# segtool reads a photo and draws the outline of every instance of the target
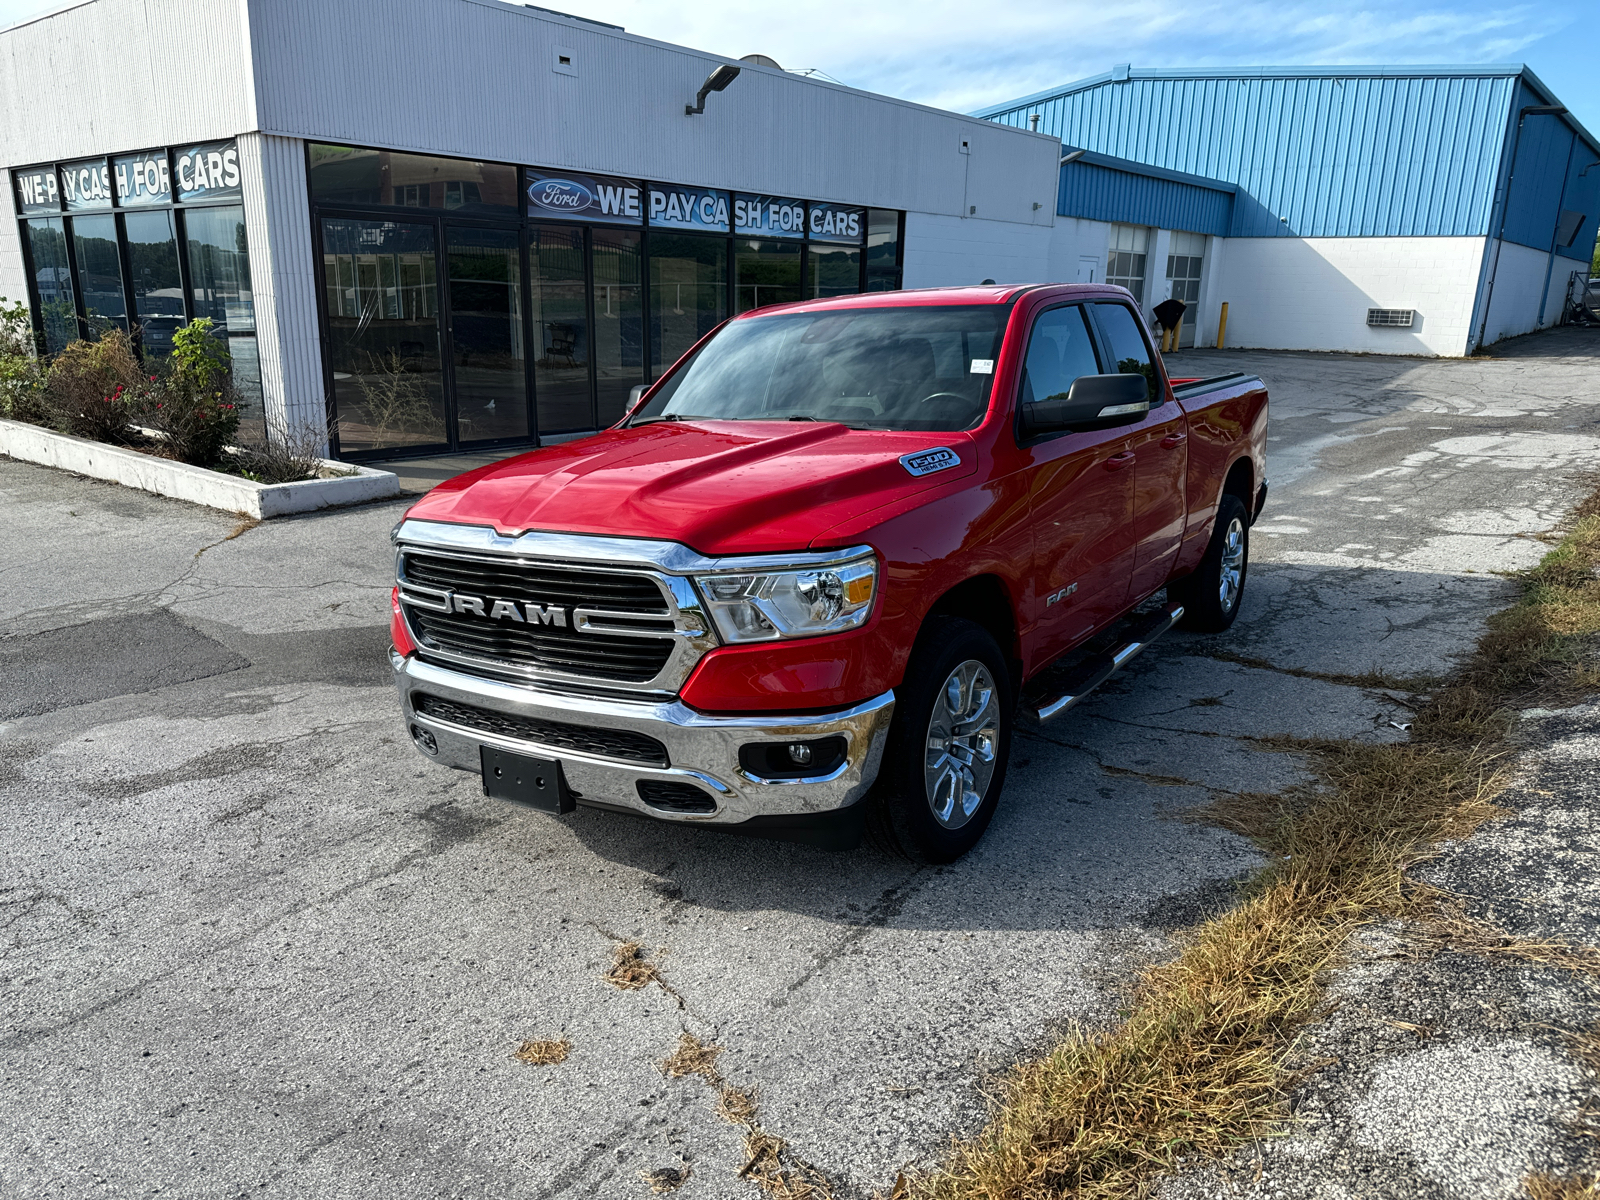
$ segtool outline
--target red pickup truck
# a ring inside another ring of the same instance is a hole
[[[855,845],[867,823],[892,847],[921,862],[953,861],[978,841],[1000,801],[1014,721],[1058,715],[1174,623],[1217,632],[1233,622],[1245,581],[1250,526],[1264,505],[1267,394],[1254,376],[1173,383],[1128,292],[1111,286],[966,286],[853,296],[759,309],[724,323],[693,348],[608,431],[477,469],[434,488],[397,525],[391,659],[412,740],[428,758],[482,775],[487,794],[565,813],[580,804],[684,823],[834,845]]]

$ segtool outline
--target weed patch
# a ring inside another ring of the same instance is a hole
[[[513,1054],[516,1059],[526,1064],[539,1066],[556,1065],[565,1062],[572,1048],[572,1043],[565,1038],[557,1040],[525,1040]]]
[[[661,1070],[671,1078],[700,1077],[716,1095],[716,1112],[727,1123],[744,1127],[745,1163],[738,1176],[754,1183],[775,1200],[836,1200],[833,1188],[821,1171],[794,1156],[783,1139],[765,1130],[760,1122],[757,1094],[737,1087],[722,1076],[715,1063],[722,1049],[684,1031],[674,1052],[660,1064]]]
[[[1539,566],[1521,575],[1519,603],[1491,618],[1475,652],[1449,679],[1395,680],[1375,672],[1328,681],[1430,692],[1419,701],[1409,743],[1381,745],[1329,740],[1275,739],[1274,746],[1307,755],[1320,784],[1275,795],[1228,795],[1187,815],[1253,838],[1269,862],[1245,887],[1240,905],[1182,935],[1178,958],[1150,970],[1138,985],[1127,1021],[1113,1030],[1075,1030],[1045,1058],[1015,1067],[1002,1082],[990,1124],[975,1137],[956,1144],[942,1170],[896,1184],[895,1193],[940,1200],[1033,1200],[1147,1195],[1159,1175],[1187,1156],[1218,1156],[1282,1128],[1289,1091],[1315,1066],[1296,1058],[1295,1035],[1325,1009],[1325,973],[1343,960],[1350,936],[1364,925],[1393,916],[1418,920],[1435,943],[1600,973],[1600,955],[1581,947],[1518,941],[1464,916],[1457,900],[1407,874],[1443,841],[1462,839],[1502,812],[1493,802],[1514,760],[1507,738],[1517,707],[1570,700],[1600,688],[1590,642],[1600,630],[1600,498],[1598,492]],[[1595,1182],[1542,1178],[1535,1200],[1596,1196]],[[1257,665],[1235,655],[1212,656]]]

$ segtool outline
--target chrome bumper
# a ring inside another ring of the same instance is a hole
[[[892,691],[847,710],[820,715],[761,715],[722,717],[704,715],[678,701],[626,701],[559,694],[492,680],[423,662],[415,655],[404,659],[390,651],[408,730],[417,726],[434,736],[436,754],[417,747],[423,756],[453,768],[480,773],[480,746],[490,745],[559,760],[568,785],[580,804],[633,811],[663,820],[695,824],[733,825],[768,816],[807,816],[845,809],[860,800],[876,778],[894,707]],[[655,767],[499,735],[416,712],[412,697],[414,691],[511,715],[647,734],[666,745],[670,766]],[[750,775],[740,764],[739,747],[752,742],[786,742],[841,734],[848,742],[844,764],[817,778],[769,780]],[[717,806],[712,813],[677,813],[651,807],[641,798],[637,784],[648,780],[693,783],[709,794]]]

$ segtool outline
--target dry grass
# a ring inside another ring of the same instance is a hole
[[[602,978],[610,985],[621,990],[640,990],[652,984],[662,982],[658,966],[647,959],[642,944],[635,941],[627,941],[615,947],[613,963]]]
[[[776,1200],[835,1200],[834,1190],[822,1172],[792,1154],[784,1140],[761,1127],[757,1095],[733,1085],[720,1074],[715,1062],[722,1049],[683,1031],[674,1052],[659,1065],[670,1078],[700,1077],[715,1093],[717,1114],[730,1124],[743,1126],[746,1162],[738,1175],[753,1182]]]
[[[1541,1173],[1528,1176],[1524,1181],[1524,1186],[1531,1200],[1600,1200],[1600,1179],[1590,1176],[1581,1176],[1569,1178],[1560,1178]]]
[[[1505,739],[1515,707],[1572,697],[1600,687],[1587,642],[1600,628],[1600,499],[1599,493],[1556,549],[1524,577],[1521,602],[1492,618],[1474,656],[1450,681],[1424,681],[1436,691],[1418,710],[1410,742],[1390,746],[1334,741],[1286,741],[1310,758],[1321,785],[1277,795],[1224,796],[1193,815],[1253,838],[1268,858],[1237,907],[1189,932],[1177,959],[1151,970],[1139,984],[1127,1022],[1111,1031],[1076,1031],[1043,1059],[1017,1066],[1004,1081],[991,1124],[973,1139],[957,1142],[943,1170],[896,1184],[895,1193],[941,1200],[1032,1200],[1145,1196],[1180,1157],[1220,1155],[1281,1128],[1288,1092],[1312,1065],[1294,1059],[1295,1032],[1324,1009],[1324,973],[1342,960],[1351,933],[1374,920],[1397,916],[1430,920],[1433,936],[1452,945],[1594,971],[1599,957],[1580,947],[1519,942],[1464,917],[1447,896],[1408,877],[1438,842],[1463,838],[1502,811],[1493,802],[1513,759]],[[1593,1182],[1548,1181],[1548,1197],[1595,1196]],[[1375,675],[1340,680],[1362,686],[1391,686]]]
[[[639,1176],[649,1184],[652,1194],[659,1195],[674,1191],[688,1181],[692,1174],[692,1168],[686,1165],[677,1168],[663,1167],[648,1171],[641,1171]]]
[[[513,1054],[516,1059],[526,1064],[538,1066],[554,1065],[565,1062],[572,1048],[572,1042],[564,1038],[557,1040],[525,1040]]]

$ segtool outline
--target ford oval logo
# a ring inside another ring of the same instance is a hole
[[[559,179],[546,179],[530,185],[528,190],[530,201],[542,208],[557,211],[581,211],[592,204],[592,194],[588,188],[576,182]]]

